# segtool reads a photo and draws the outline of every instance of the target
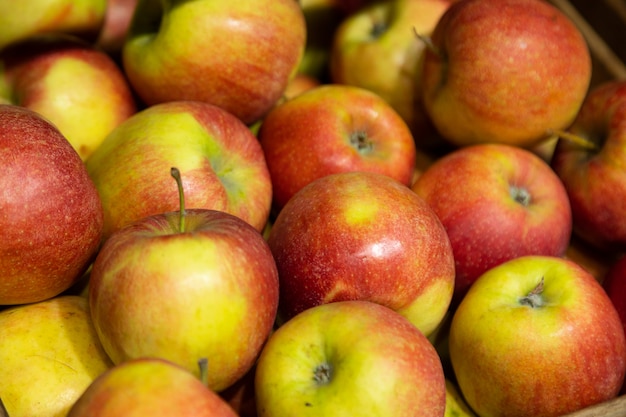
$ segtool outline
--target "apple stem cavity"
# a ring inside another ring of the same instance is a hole
[[[513,185],[509,186],[510,197],[517,202],[525,207],[529,206],[531,202],[531,195],[526,188]]]
[[[319,385],[325,385],[329,383],[332,379],[332,375],[333,371],[331,366],[327,363],[323,363],[316,367],[314,371],[314,375],[313,380]]]
[[[203,384],[208,387],[208,358],[204,357],[198,360],[198,365],[200,373],[200,379]]]
[[[579,135],[574,134],[563,130],[549,130],[548,134],[553,137],[555,136],[560,139],[564,139],[585,149],[594,150],[598,150],[598,146],[592,141]]]
[[[369,141],[366,133],[362,131],[358,131],[353,133],[350,137],[350,141],[351,145],[355,147],[359,153],[369,152],[373,149],[373,145],[371,141]]]
[[[184,233],[186,227],[185,222],[185,218],[186,214],[185,205],[184,193],[182,181],[180,172],[178,168],[172,167],[170,170],[171,175],[176,181],[178,189],[179,197],[179,205],[180,209],[179,220],[179,232]]]
[[[532,290],[524,297],[519,300],[520,304],[524,306],[528,306],[532,308],[540,308],[543,304],[543,300],[542,295],[544,287],[544,277],[542,276],[540,281],[533,290]]]

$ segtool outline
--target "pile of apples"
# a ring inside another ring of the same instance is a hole
[[[560,416],[613,400],[626,390],[626,80],[594,81],[592,54],[576,22],[545,0],[59,0],[0,1],[0,417],[171,416],[429,416]]]

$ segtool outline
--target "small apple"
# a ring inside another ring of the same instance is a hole
[[[480,416],[561,416],[614,398],[622,386],[626,369],[626,338],[617,312],[603,288],[591,274],[576,264],[563,258],[540,256],[522,256],[492,268],[476,280],[456,310],[451,323],[449,345],[451,361],[460,390],[470,407]]]
[[[20,1],[10,0],[0,0],[0,50],[11,44],[22,41],[35,35],[47,33],[62,33],[75,35],[89,41],[95,40],[103,25],[108,2],[107,0],[24,0]]]
[[[248,222],[259,231],[263,230],[269,216],[272,198],[271,180],[262,150],[257,139],[247,126],[233,115],[218,107],[205,102],[189,101],[178,101],[151,106],[135,114],[115,128],[85,162],[87,169],[97,188],[103,204],[104,216],[103,239],[108,238],[112,232],[136,220],[152,215],[178,209],[178,196],[175,188],[170,186],[171,178],[168,173],[171,166],[177,166],[184,179],[188,207],[221,210],[233,214]]]
[[[426,45],[415,36],[416,32],[423,36],[429,36],[442,15],[455,0],[393,0],[370,3],[344,19],[337,29],[334,35],[329,65],[331,80],[336,83],[352,85],[370,90],[379,95],[393,107],[409,126],[419,147],[429,146],[435,133],[422,105],[419,89],[422,56]]]
[[[15,105],[0,105],[0,164],[3,170],[0,180],[0,269],[2,277],[0,284],[0,305],[10,305],[32,303],[54,297],[72,286],[89,267],[99,248],[103,225],[103,212],[98,193],[80,157],[70,143],[53,124],[34,111]]]
[[[546,0],[468,0],[456,2],[446,10],[433,31],[425,54],[421,77],[422,95],[426,112],[441,136],[451,143],[460,146],[481,143],[501,143],[526,147],[533,146],[549,137],[551,129],[562,129],[572,123],[584,99],[591,81],[592,66],[590,53],[585,38],[570,18]]]
[[[257,121],[280,99],[289,81],[297,71],[305,47],[306,27],[302,11],[297,1],[289,0],[240,0],[233,2],[218,0],[177,1],[157,2],[150,0],[139,0],[122,51],[123,66],[131,84],[138,95],[148,106],[169,101],[194,100],[211,103],[233,114],[247,124]]]
[[[280,297],[279,312],[281,320],[286,320],[307,309],[320,304],[348,300],[365,300],[379,303],[405,316],[426,335],[430,334],[438,325],[446,314],[452,297],[454,281],[454,260],[450,242],[443,226],[429,205],[408,187],[385,175],[361,171],[331,174],[313,181],[296,193],[280,212],[272,226],[267,240],[277,265],[280,282]]]
[[[0,380],[0,395],[8,416],[12,417],[31,416],[65,416],[70,408],[88,386],[100,375],[113,365],[101,345],[92,323],[86,298],[77,296],[58,296],[51,299],[31,304],[16,306],[0,311],[0,366],[2,373]]]
[[[551,162],[552,167],[565,185],[572,208],[574,233],[604,251],[613,253],[626,250],[626,81],[609,81],[594,87],[589,93],[576,119],[566,132],[558,132],[561,136],[554,151]]]
[[[114,232],[104,243],[93,265],[89,282],[89,304],[95,328],[105,350],[115,364],[139,357],[157,357],[169,360],[199,375],[197,360],[206,357],[210,365],[207,384],[213,390],[220,391],[232,385],[246,374],[253,365],[274,324],[278,303],[278,278],[276,266],[268,245],[259,232],[241,218],[222,211],[203,209],[185,209],[183,186],[179,170],[172,167],[172,174],[177,180],[180,196],[180,210],[153,215],[136,221]]]
[[[12,103],[26,107],[39,113],[55,124],[84,160],[96,149],[112,129],[137,111],[133,93],[120,68],[106,53],[76,38],[56,35],[51,35],[28,39],[3,50],[0,55],[0,86],[0,94]]]
[[[273,188],[273,207],[277,213],[296,192],[312,181],[329,174],[351,171],[364,171],[385,174],[406,185],[410,184],[415,166],[416,154],[415,142],[406,124],[394,109],[378,95],[362,88],[344,85],[325,84],[313,88],[276,107],[265,117],[258,133],[258,138],[264,153]]]
[[[563,256],[570,242],[572,226],[571,210],[563,184],[547,163],[532,152],[519,147],[503,144],[479,144],[459,148],[439,158],[425,170],[413,184],[412,189],[428,203],[445,227],[453,249],[456,275],[455,290],[453,304],[457,304],[472,284],[482,273],[503,262],[522,255],[542,255]]]
[[[446,394],[444,374],[437,353],[424,335],[405,317],[384,306],[371,302],[353,300],[320,305],[302,312],[281,326],[271,335],[258,360],[255,378],[255,392],[258,416],[283,417],[297,415],[324,416],[404,416],[415,415],[444,417]]]
[[[147,357],[129,360],[111,368],[98,377],[84,392],[69,411],[66,417],[134,417],[157,416],[199,417],[237,417],[235,411],[216,393],[203,384],[201,380],[184,368],[164,359]],[[211,372],[209,363],[207,371]]]

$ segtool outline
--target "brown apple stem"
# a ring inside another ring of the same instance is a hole
[[[443,55],[440,50],[440,49],[436,47],[432,41],[432,38],[429,36],[420,34],[414,27],[413,30],[417,38],[421,40],[425,45],[428,50],[440,57],[444,56]]]
[[[544,287],[544,277],[542,276],[540,281],[533,290],[530,291],[526,296],[521,298],[519,301],[521,305],[528,306],[532,308],[537,308],[543,306],[543,300],[542,295]]]
[[[586,149],[594,150],[598,149],[597,145],[592,141],[581,136],[562,130],[549,130],[548,133],[551,136],[555,136],[561,139],[563,139],[578,145]]]
[[[178,189],[179,197],[179,207],[180,212],[179,217],[179,232],[183,233],[185,230],[185,215],[186,217],[185,204],[184,193],[182,181],[179,169],[173,166],[170,171],[171,171],[171,175],[176,181]]]
[[[203,384],[208,387],[208,360],[206,357],[198,360],[198,364],[200,372],[200,378]]]

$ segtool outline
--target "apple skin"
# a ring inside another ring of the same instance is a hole
[[[446,314],[453,293],[454,277],[454,261],[450,242],[443,226],[426,202],[404,185],[385,175],[359,171],[327,175],[312,182],[303,188],[287,203],[274,222],[267,240],[276,261],[280,279],[280,295],[279,314],[281,320],[287,320],[304,310],[320,304],[348,300],[363,300],[377,302],[405,316],[426,335],[435,329]]]
[[[107,0],[32,0],[26,1],[0,0],[0,50],[9,45],[43,33],[62,33],[75,35],[89,41],[95,40],[103,25],[107,7]]]
[[[459,148],[443,156],[434,162],[420,175],[411,188],[430,205],[446,229],[454,252],[456,278],[453,304],[457,304],[472,284],[482,273],[503,262],[522,255],[541,255],[564,256],[569,244],[572,228],[572,215],[567,195],[562,183],[546,162],[530,151],[514,146],[502,144],[479,144]],[[529,199],[528,203],[523,201],[524,192]]]
[[[302,11],[298,3],[291,0],[241,0],[233,3],[216,0],[187,1],[179,0],[156,2],[149,0],[139,0],[122,52],[123,66],[131,84],[141,99],[149,106],[169,101],[188,100],[205,101],[220,107],[240,118],[245,124],[251,124],[261,118],[282,95],[289,81],[296,73],[305,47],[306,27]]]
[[[119,416],[136,417],[163,415],[195,417],[238,417],[233,409],[213,391],[209,389],[195,376],[183,368],[171,362],[158,358],[138,358],[115,366],[98,377],[86,390],[76,402],[66,417],[115,417]]]
[[[30,39],[7,48],[0,53],[0,79],[0,84],[5,86],[6,90],[0,87],[0,94],[13,104],[24,106],[39,113],[55,124],[84,160],[93,152],[110,132],[115,127],[136,112],[137,108],[132,90],[121,70],[109,55],[74,37],[50,35]]]
[[[265,156],[273,187],[273,207],[278,213],[292,196],[311,181],[330,174],[353,171],[375,172],[386,175],[408,186],[412,178],[416,159],[416,145],[406,124],[394,109],[378,95],[362,88],[344,85],[324,84],[309,90],[274,108],[265,118],[257,135]]]
[[[576,264],[563,258],[539,256],[522,256],[490,269],[475,282],[457,309],[451,323],[449,345],[451,360],[460,389],[468,404],[479,416],[559,416],[614,398],[622,385],[626,368],[626,342],[623,328],[616,310],[602,287],[592,275]],[[522,302],[543,280],[543,290],[535,296],[542,301],[533,307]]]
[[[138,357],[158,357],[173,361],[199,376],[198,359],[208,358],[208,386],[215,391],[221,391],[239,380],[252,366],[274,324],[278,302],[278,279],[276,266],[266,242],[260,233],[242,219],[221,211],[200,209],[186,209],[186,230],[182,233],[178,229],[179,212],[169,212],[141,219],[113,233],[103,245],[94,263],[90,276],[88,297],[94,325],[104,348],[115,364]]]
[[[103,349],[91,321],[87,300],[83,297],[62,295],[36,303],[16,306],[0,311],[0,365],[3,375],[0,379],[0,396],[8,414],[13,417],[28,416],[45,416],[58,417],[65,416],[73,404],[90,384],[101,374],[113,366],[109,358]]]
[[[384,306],[366,301],[353,300],[320,305],[302,312],[281,326],[271,335],[259,358],[255,378],[255,391],[258,417],[353,415],[351,416],[444,416],[446,388],[443,370],[438,355],[426,337],[403,316]]]
[[[588,149],[566,139],[559,139],[552,157],[551,166],[561,179],[565,186],[572,206],[574,233],[602,250],[613,253],[626,250],[626,162],[626,93],[626,81],[610,81],[594,87],[589,93],[576,119],[567,131],[588,141],[596,148]]]
[[[34,111],[16,105],[0,105],[0,124],[3,132],[0,136],[0,163],[3,168],[3,174],[0,178],[0,255],[0,269],[2,273],[2,281],[0,285],[0,305],[26,304],[44,300],[59,294],[73,285],[89,267],[99,248],[103,225],[103,212],[98,193],[81,159],[68,141],[53,124]]]
[[[441,136],[451,143],[461,146],[480,143],[502,143],[527,147],[534,145],[550,136],[549,129],[564,129],[574,120],[590,85],[592,68],[590,54],[585,40],[575,24],[558,9],[548,2],[540,0],[468,0],[454,3],[442,16],[432,33],[431,39],[435,52],[429,47],[425,55],[422,71],[422,96],[426,112]]]
[[[192,101],[180,101],[154,105],[135,114],[115,128],[85,162],[99,192],[104,210],[104,239],[121,227],[144,217],[178,209],[179,205],[178,194],[169,172],[171,166],[176,166],[182,174],[188,207],[222,210],[240,217],[261,231],[268,220],[272,199],[272,185],[264,155],[256,137],[238,118],[222,109],[208,103]]]
[[[434,141],[435,131],[423,108],[420,91],[421,63],[425,48],[425,43],[416,38],[416,32],[422,36],[429,36],[442,15],[455,0],[391,0],[393,1],[374,2],[360,9],[343,20],[334,34],[329,65],[331,80],[336,83],[351,85],[367,89],[379,95],[393,107],[408,124],[419,147],[429,147]]]

